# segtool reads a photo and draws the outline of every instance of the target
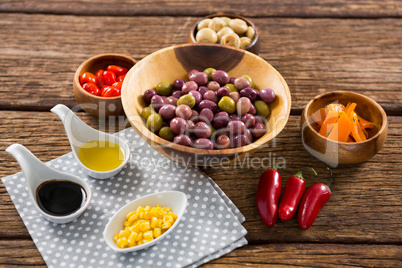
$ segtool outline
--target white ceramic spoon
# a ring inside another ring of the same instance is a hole
[[[18,162],[24,174],[30,195],[36,208],[47,220],[60,224],[70,222],[79,217],[89,205],[92,195],[89,185],[82,179],[76,176],[58,171],[45,165],[37,158],[25,147],[19,144],[13,144],[5,150],[13,156]],[[84,198],[84,202],[80,208],[71,214],[63,216],[55,216],[47,213],[40,208],[36,196],[36,192],[39,185],[50,180],[67,180],[79,184],[84,188],[86,195]]]
[[[103,233],[104,238],[107,245],[117,252],[131,252],[140,250],[151,246],[159,242],[177,227],[185,211],[187,203],[187,196],[183,192],[175,191],[165,191],[144,196],[129,203],[124,206],[114,215],[112,217],[107,224]],[[178,217],[175,222],[165,233],[151,241],[137,246],[126,248],[119,248],[113,240],[113,236],[124,228],[123,224],[126,219],[127,214],[132,211],[134,211],[140,206],[144,207],[149,206],[153,207],[159,204],[163,207],[170,207],[172,212],[174,212]]]
[[[96,130],[86,124],[81,120],[66,106],[61,104],[58,104],[50,110],[60,118],[65,128],[73,153],[75,157],[78,161],[86,174],[94,178],[101,179],[107,179],[119,173],[129,160],[130,156],[130,148],[126,142],[117,136]],[[84,144],[91,141],[97,141],[95,140],[112,142],[119,145],[124,150],[124,160],[117,168],[107,171],[98,171],[90,169],[82,163],[78,156],[80,147]]]

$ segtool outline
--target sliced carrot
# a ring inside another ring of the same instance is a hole
[[[364,119],[358,115],[357,116],[358,120],[361,125],[363,129],[370,128],[370,129],[374,127],[374,124]]]
[[[346,142],[355,142],[355,140],[349,135]]]
[[[332,140],[342,142],[346,142],[353,128],[353,124],[352,122],[346,114],[345,112],[342,112],[339,117],[339,119],[334,125],[332,129],[327,137]]]
[[[353,127],[352,131],[352,135],[356,142],[364,141],[367,139],[364,133],[363,132],[361,127],[358,121],[357,115],[355,112],[351,112]]]
[[[341,112],[345,110],[345,106],[343,104],[337,103],[333,103],[329,104],[325,107],[329,110],[327,111],[336,111],[340,113]]]
[[[337,122],[339,118],[339,113],[336,111],[328,111],[327,115],[320,129],[319,133],[324,136],[326,136],[333,126],[333,124]]]
[[[311,120],[312,118],[313,122],[315,122],[320,126],[322,125],[326,117],[326,110],[325,108],[321,108],[315,112],[311,115]]]
[[[351,120],[353,120],[352,115],[352,114],[354,111],[357,105],[358,104],[354,103],[349,102],[345,110],[345,112]]]

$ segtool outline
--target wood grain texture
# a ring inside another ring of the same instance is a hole
[[[125,17],[123,25],[119,17],[88,17],[16,14],[3,14],[0,18],[0,103],[0,109],[15,110],[34,110],[47,111],[57,103],[62,103],[72,107],[77,105],[72,88],[74,72],[83,61],[94,55],[110,52],[126,54],[138,60],[155,51],[172,45],[186,43],[190,29],[200,17]],[[402,98],[399,93],[402,89],[402,39],[402,21],[397,19],[360,20],[352,19],[299,19],[277,18],[256,18],[252,20],[260,31],[261,45],[259,56],[266,60],[279,71],[288,83],[292,96],[292,114],[299,114],[309,100],[320,93],[337,90],[349,90],[361,93],[377,101],[389,115],[402,115]],[[122,25],[117,32],[115,25]]]
[[[203,16],[218,12],[225,13],[230,13],[247,16],[258,17],[272,17],[276,16],[285,17],[391,17],[398,17],[402,16],[402,5],[400,1],[394,0],[374,1],[376,0],[356,0],[352,1],[342,0],[332,1],[334,0],[308,0],[302,1],[292,0],[278,1],[272,0],[264,1],[260,0],[244,1],[237,0],[233,1],[223,1],[219,2],[208,0],[202,2],[191,0],[179,0],[171,1],[167,0],[157,1],[144,1],[140,2],[135,0],[111,1],[104,1],[100,0],[94,1],[89,0],[73,1],[51,0],[41,1],[37,0],[33,1],[25,0],[15,1],[8,0],[0,2],[0,12],[36,13],[61,14],[92,15],[127,16],[149,15],[154,16],[180,16],[184,15],[199,16]]]
[[[308,155],[300,141],[298,116],[291,116],[283,132],[267,147],[249,156],[248,161],[236,161],[236,169],[224,165],[217,168],[201,169],[216,182],[246,217],[244,225],[248,232],[246,237],[251,244],[294,242],[340,243],[402,244],[402,206],[401,202],[402,186],[400,175],[402,171],[401,146],[402,141],[401,137],[402,117],[389,117],[390,124],[388,138],[382,150],[371,160],[359,165],[333,169],[334,179],[331,199],[320,213],[314,225],[307,231],[299,230],[296,218],[286,222],[278,222],[274,228],[267,228],[260,219],[255,204],[255,195],[259,177],[264,170],[271,167],[275,161],[279,162],[284,185],[288,177],[306,166],[313,166],[320,176],[316,178],[306,175],[308,187],[317,182],[327,182],[328,177],[325,164]],[[42,112],[18,112],[0,111],[0,160],[2,164],[0,176],[3,177],[20,171],[17,162],[3,150],[11,144],[17,142],[24,145],[43,161],[48,161],[71,151],[61,123],[54,114]],[[4,186],[1,182],[0,189],[1,218],[0,223],[0,237],[17,238],[30,238]],[[92,126],[113,133],[118,124],[107,125],[84,113],[80,113],[79,117]],[[128,125],[126,120],[117,127],[121,129]]]
[[[206,268],[215,267],[213,268],[258,267],[265,266],[284,267],[340,267],[353,267],[357,266],[362,267],[401,267],[401,261],[402,247],[397,245],[363,245],[359,244],[353,245],[321,244],[302,244],[292,243],[286,244],[248,245],[238,249],[218,259],[212,261],[200,267]],[[11,267],[20,266],[29,267],[33,266],[38,267],[46,267],[45,263],[39,252],[31,240],[0,240],[0,249],[2,253],[0,257],[0,267]]]

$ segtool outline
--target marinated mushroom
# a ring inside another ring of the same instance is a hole
[[[233,29],[229,27],[225,27],[221,29],[217,34],[218,38],[218,42],[220,42],[220,41],[224,35],[231,33],[234,33]]]
[[[238,48],[240,47],[240,40],[239,36],[235,33],[231,33],[224,35],[221,39],[220,44],[225,45],[232,46]]]
[[[203,28],[197,32],[196,37],[196,41],[200,43],[216,43],[218,39],[216,32],[209,28]]]
[[[244,49],[250,45],[251,45],[251,39],[247,37],[241,37],[240,40],[240,46],[238,46],[242,49]]]
[[[226,26],[226,24],[224,20],[223,21],[220,17],[216,17],[212,19],[208,26],[208,28],[209,28],[215,31],[216,32],[217,32],[222,29],[222,28]]]
[[[230,27],[238,34],[244,34],[247,30],[248,26],[246,22],[244,20],[240,19],[232,19],[229,24]]]
[[[197,30],[200,30],[204,28],[208,28],[209,23],[213,20],[208,18],[206,19],[204,19],[198,23],[197,28]]]
[[[255,35],[255,31],[253,27],[252,26],[248,26],[246,33],[245,32],[246,37],[247,37],[252,40],[253,39]]]

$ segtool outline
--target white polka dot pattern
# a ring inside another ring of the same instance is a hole
[[[240,224],[245,220],[243,215],[212,179],[205,175],[197,169],[170,160],[162,156],[149,146],[130,128],[117,133],[130,144],[132,155],[131,160],[119,175],[107,180],[98,180],[85,176],[77,165],[72,153],[67,154],[47,163],[50,167],[79,176],[87,180],[93,192],[93,198],[89,207],[76,221],[70,223],[58,225],[47,221],[37,211],[30,198],[23,174],[19,173],[2,179],[3,182],[40,253],[49,267],[196,267],[248,243],[244,237],[248,231]],[[118,209],[127,203],[146,194],[166,190],[177,190],[186,193],[189,201],[186,211],[179,225],[168,237],[157,244],[145,250],[131,253],[121,254],[116,253],[106,246],[102,233],[107,222]]]

